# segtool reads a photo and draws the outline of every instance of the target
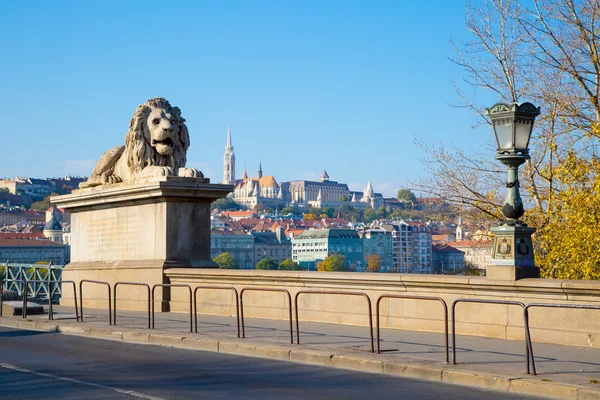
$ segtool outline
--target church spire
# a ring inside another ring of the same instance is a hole
[[[231,138],[231,131],[230,124],[228,124],[228,134],[227,139],[226,150],[233,150],[233,148]]]
[[[372,196],[373,194],[373,188],[370,180],[369,179],[367,186],[364,191],[364,195],[367,196]]]
[[[258,178],[260,178],[258,179],[262,178],[263,174],[261,162],[259,162]]]
[[[224,154],[224,167],[223,184],[235,185],[235,157],[232,144],[231,137],[231,129],[229,123],[228,128],[227,141]]]

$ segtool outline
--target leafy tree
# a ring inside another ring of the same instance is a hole
[[[3,187],[1,188],[0,189],[0,194],[3,193],[10,193],[10,190],[7,188]]]
[[[211,209],[218,209],[222,211],[237,211],[243,209],[243,206],[237,203],[231,199],[229,198],[223,198],[215,201],[211,204]]]
[[[326,207],[322,209],[322,213],[326,214],[326,217],[331,218],[332,218],[336,217],[336,213],[337,214],[335,209],[331,207]]]
[[[338,272],[344,270],[345,256],[338,254],[334,254],[328,256],[322,261],[317,264],[317,271],[329,271]]]
[[[274,209],[266,205],[260,204],[258,204],[254,206],[254,211],[258,213],[274,213]]]
[[[381,206],[377,209],[376,214],[376,215],[378,219],[383,219],[387,217],[388,213],[385,207],[383,206]]]
[[[302,267],[296,262],[288,258],[288,259],[283,260],[279,265],[278,269],[281,270],[302,270]]]
[[[274,270],[278,269],[278,265],[277,264],[273,259],[269,258],[262,258],[256,265],[256,269],[259,270]]]
[[[542,276],[564,279],[600,279],[600,254],[598,250],[600,230],[600,177],[596,171],[600,171],[600,160],[596,159],[587,160],[573,152],[567,158],[560,167],[554,169],[554,177],[555,185],[563,189],[553,194],[554,198],[549,202],[544,214],[534,214],[528,219],[533,226],[541,226],[534,238],[537,245],[536,264],[540,266]]]
[[[505,191],[506,168],[494,160],[495,143],[484,105],[477,98],[482,92],[506,103],[530,101],[541,108],[542,114],[537,118],[530,144],[531,160],[521,167],[519,179],[526,210],[524,221],[538,229],[534,239],[536,262],[546,277],[596,279],[600,278],[600,261],[596,253],[600,227],[596,222],[599,209],[592,193],[599,188],[598,148],[600,144],[600,63],[597,44],[600,37],[597,20],[600,16],[600,8],[595,0],[535,0],[528,2],[497,0],[483,0],[480,4],[467,6],[466,27],[472,37],[456,46],[455,63],[464,69],[466,82],[472,86],[457,87],[458,105],[471,110],[475,116],[474,125],[488,125],[489,147],[477,153],[419,143],[425,154],[424,166],[432,178],[413,184],[413,188],[434,197],[439,197],[460,208],[466,225],[479,226],[504,219],[500,211]]]
[[[341,195],[340,198],[340,202],[346,202],[351,200],[347,197],[349,196],[343,195]]]
[[[352,206],[349,204],[344,204],[339,208],[340,216],[346,220],[349,221],[353,221],[362,220],[362,216],[361,213]]]
[[[370,207],[366,207],[363,212],[363,216],[364,220],[365,223],[369,223],[376,219],[376,215],[374,210]]]
[[[43,200],[32,203],[30,209],[36,211],[45,211],[51,206],[50,197],[55,196],[58,194],[53,192],[48,196],[43,199]]]
[[[296,211],[295,209],[289,206],[285,206],[280,212],[280,214],[284,215],[291,214],[295,213]]]
[[[230,253],[226,252],[223,252],[212,259],[216,264],[217,262],[218,267],[222,269],[239,269],[239,266]]]
[[[323,210],[321,208],[317,207],[313,207],[312,205],[309,209],[309,213],[315,215],[315,216],[323,214]]]
[[[378,272],[380,268],[380,256],[374,253],[366,256],[367,266],[366,272]]]
[[[308,214],[304,214],[304,220],[316,220],[317,218],[317,216],[316,215],[311,213],[306,213]]]
[[[406,208],[413,208],[417,205],[417,201],[416,197],[410,189],[400,189],[397,193],[397,197],[398,201],[402,203]]]

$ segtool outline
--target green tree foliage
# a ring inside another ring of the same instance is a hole
[[[349,196],[343,195],[341,195],[340,198],[340,202],[346,202],[351,200],[347,197]]]
[[[275,209],[266,205],[260,204],[258,204],[254,206],[253,210],[258,213],[273,213],[274,215]]]
[[[336,217],[337,213],[335,209],[331,207],[325,207],[321,210],[324,215],[325,213],[328,218],[332,218]]]
[[[278,269],[281,270],[302,270],[301,266],[296,262],[288,258],[288,259],[283,260],[279,265]]]
[[[317,271],[323,271],[338,272],[344,270],[345,256],[338,254],[334,254],[328,256],[322,261],[317,264]]]
[[[262,258],[256,265],[256,269],[259,270],[274,270],[278,269],[278,265],[277,264],[273,259],[269,258]]]
[[[388,213],[385,207],[384,206],[380,206],[376,211],[376,217],[379,219],[385,219],[388,215]]]
[[[243,207],[239,204],[229,198],[223,198],[217,200],[212,203],[211,204],[211,209],[217,209],[223,211],[238,211],[243,209]]]
[[[10,193],[10,190],[7,188],[4,187],[0,188],[0,193]]]
[[[376,215],[374,210],[370,207],[366,207],[363,212],[363,218],[365,223],[369,223],[376,219],[377,216]]]
[[[355,209],[354,207],[349,204],[343,204],[339,209],[340,216],[346,220],[346,221],[350,221],[355,222],[361,220],[362,220],[362,215],[360,211]]]
[[[32,203],[30,209],[36,211],[46,211],[51,205],[50,198],[57,195],[58,194],[53,192],[48,196],[42,200]]]
[[[379,272],[380,266],[380,256],[374,253],[366,256],[367,266],[366,271],[369,272]]]
[[[292,214],[296,213],[298,211],[294,208],[289,206],[285,206],[280,212],[281,215],[285,215]]]
[[[405,207],[411,209],[416,207],[417,201],[416,197],[411,190],[407,189],[400,189],[397,193],[397,197],[398,201],[402,203]]]
[[[219,268],[224,269],[239,269],[239,266],[231,254],[227,252],[223,252],[212,259],[218,266]]]

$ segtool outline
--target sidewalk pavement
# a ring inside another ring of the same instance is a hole
[[[564,399],[600,399],[600,349],[593,347],[576,347],[536,343],[533,335],[533,347],[538,375],[526,375],[525,342],[460,335],[456,337],[456,365],[445,364],[444,334],[387,329],[381,329],[381,354],[370,353],[369,327],[309,322],[303,322],[300,314],[300,345],[290,343],[289,321],[245,318],[245,339],[238,338],[236,318],[198,314],[198,333],[190,333],[189,315],[184,313],[156,313],[155,330],[148,330],[147,313],[121,311],[117,312],[117,326],[109,325],[107,310],[85,309],[84,322],[76,322],[73,308],[56,306],[54,321],[49,321],[47,315],[29,316],[26,321],[20,317],[0,317],[0,325],[17,328],[50,331],[108,339],[228,353],[246,356],[263,357],[333,367],[402,376],[518,393]],[[294,343],[296,335],[294,322]]]

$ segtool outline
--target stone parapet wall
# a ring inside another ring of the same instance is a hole
[[[524,279],[516,281],[495,281],[480,277],[405,274],[278,271],[172,268],[164,271],[171,283],[184,283],[194,287],[200,285],[234,286],[239,291],[245,287],[266,287],[287,289],[293,297],[300,290],[336,290],[365,292],[372,300],[374,317],[376,300],[382,293],[441,297],[447,302],[450,314],[451,303],[458,298],[494,299],[518,301],[526,303],[600,304],[600,282],[544,279]],[[533,341],[582,346],[600,346],[600,310],[546,309],[535,308],[530,311],[531,330]],[[517,306],[461,303],[457,305],[457,333],[511,339],[524,339],[523,309]],[[364,297],[305,294],[299,298],[300,320],[368,326],[367,307]],[[443,307],[437,302],[401,299],[384,299],[381,303],[381,327],[422,331],[443,332]],[[284,294],[252,291],[244,294],[245,317],[276,319],[287,319],[287,300]],[[220,315],[235,315],[235,303],[233,295],[229,291],[203,290],[198,293],[198,313]],[[174,311],[186,311],[188,306],[188,293],[181,289],[172,289],[170,309]]]

